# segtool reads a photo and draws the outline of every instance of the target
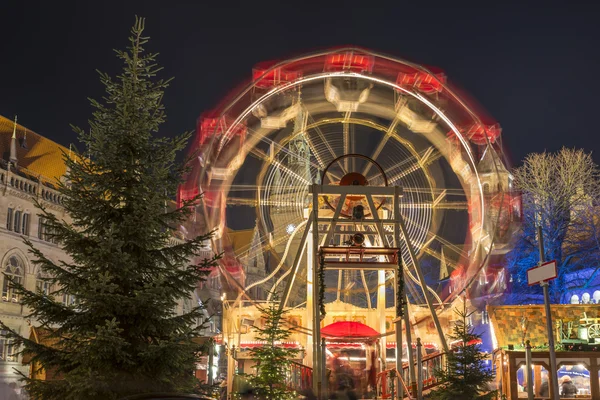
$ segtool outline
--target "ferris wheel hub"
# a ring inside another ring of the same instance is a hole
[[[368,185],[368,181],[364,175],[357,172],[350,172],[345,175],[344,175],[340,181],[340,186],[348,186],[352,185],[357,186],[366,186]]]

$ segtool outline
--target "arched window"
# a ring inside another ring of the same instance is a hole
[[[12,284],[8,277],[14,282],[22,285],[24,277],[24,264],[20,257],[16,255],[11,255],[7,260],[4,266],[4,273],[8,276],[3,278],[2,300],[4,301],[19,302],[18,294],[16,293]]]

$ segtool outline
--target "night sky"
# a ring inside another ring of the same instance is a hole
[[[77,141],[69,124],[86,127],[91,111],[87,97],[101,97],[102,88],[97,78],[96,69],[115,74],[121,68],[111,49],[124,47],[136,14],[147,18],[147,32],[152,38],[149,49],[160,53],[159,61],[165,68],[163,77],[175,77],[165,99],[169,119],[161,133],[170,135],[194,129],[196,119],[203,110],[210,109],[233,88],[249,78],[252,66],[259,61],[282,58],[324,47],[353,44],[444,69],[450,80],[471,94],[502,124],[505,147],[515,165],[529,152],[558,149],[562,146],[579,147],[594,152],[595,161],[600,162],[600,133],[596,124],[600,86],[600,30],[598,22],[600,6],[591,1],[581,2],[525,1],[512,3],[480,1],[395,1],[248,1],[238,2],[198,0],[194,1],[4,1],[0,3],[2,52],[0,60],[0,114],[12,119],[16,113],[23,125],[64,145]]]

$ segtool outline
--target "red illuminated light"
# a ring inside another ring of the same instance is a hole
[[[409,88],[413,87],[426,94],[437,93],[441,92],[445,83],[447,82],[447,78],[444,72],[436,68],[431,68],[433,73],[433,74],[424,71],[416,70],[399,72],[396,80],[396,84],[404,88]]]
[[[481,123],[474,123],[466,132],[467,137],[474,143],[480,145],[484,145],[487,143],[486,138],[487,137],[490,143],[494,143],[501,134],[501,129],[499,124],[486,125]]]
[[[180,186],[177,195],[177,204],[180,209],[183,205],[183,202],[191,200],[195,198],[195,197],[199,195],[199,190],[197,187],[190,189],[186,189],[182,186]]]
[[[486,138],[487,137],[490,143],[494,143],[498,139],[501,134],[502,129],[498,123],[490,124],[489,125],[478,122],[476,122],[467,127],[458,127],[458,130],[468,139],[475,144],[480,145],[484,145],[487,143]],[[449,131],[447,135],[450,139],[456,140],[455,136],[453,131]]]
[[[347,51],[346,53],[341,53],[328,55],[325,62],[325,71],[348,71],[360,73],[366,72],[371,73],[374,65],[374,57]]]
[[[214,135],[218,138],[222,137],[222,135],[226,133],[229,128],[234,122],[232,119],[225,116],[213,117],[214,113],[210,113],[205,116],[200,117],[197,129],[198,133],[198,143],[202,145],[208,142]],[[231,132],[233,136],[237,136],[244,140],[248,128],[240,123],[233,128]]]
[[[264,88],[266,89],[278,86],[283,83],[291,82],[301,77],[302,75],[301,71],[293,71],[287,70],[282,67],[279,67],[271,69],[275,62],[270,61],[266,62],[260,63],[254,67],[252,72],[254,85],[258,88]]]

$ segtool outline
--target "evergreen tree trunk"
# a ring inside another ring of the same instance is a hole
[[[181,209],[165,210],[175,193],[186,167],[175,162],[177,152],[184,149],[190,134],[184,134],[173,139],[153,137],[166,118],[161,99],[169,81],[157,79],[156,54],[148,54],[142,49],[149,39],[143,35],[144,19],[136,19],[127,51],[116,51],[124,66],[122,72],[114,79],[105,74],[99,74],[107,92],[101,101],[91,101],[95,110],[88,130],[75,129],[89,151],[87,157],[65,158],[69,171],[59,189],[64,198],[64,206],[72,222],[67,222],[42,208],[41,213],[51,231],[71,260],[51,261],[28,241],[37,266],[51,277],[53,293],[30,292],[16,282],[12,282],[19,293],[33,323],[48,335],[46,343],[36,343],[11,331],[9,335],[36,362],[59,379],[44,381],[24,378],[27,392],[35,399],[117,399],[127,395],[145,392],[191,392],[198,385],[194,375],[196,356],[202,349],[191,340],[199,334],[198,320],[203,316],[198,306],[185,315],[175,315],[178,301],[189,297],[216,260],[205,260],[196,265],[190,263],[199,253],[201,244],[208,236],[196,237],[178,245],[169,245],[173,227],[178,226],[189,216],[189,208],[197,199],[185,203]],[[65,292],[74,297],[75,303],[67,306],[58,300]]]

